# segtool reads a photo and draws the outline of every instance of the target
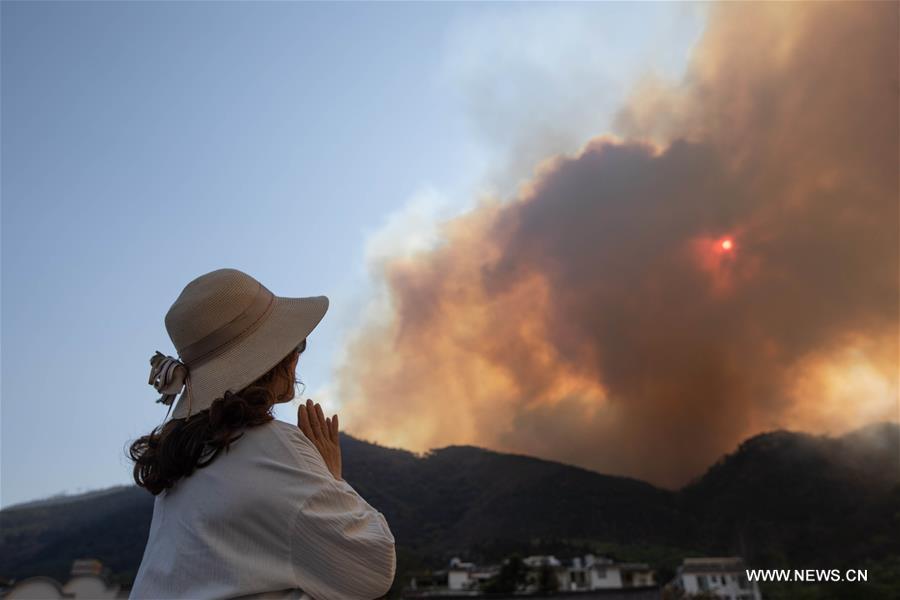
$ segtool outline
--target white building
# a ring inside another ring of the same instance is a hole
[[[559,559],[552,555],[533,555],[525,558],[521,561],[528,567],[534,569],[540,568],[546,566],[553,568],[558,568],[562,566],[562,564]]]
[[[102,563],[92,559],[81,559],[73,562],[69,580],[64,585],[51,578],[40,576],[32,577],[13,583],[4,596],[4,600],[19,599],[51,600],[56,599],[82,599],[99,600],[123,598],[128,598],[129,591],[116,584],[111,584],[107,581]]]
[[[656,585],[655,574],[654,570],[650,568],[648,564],[644,563],[619,563],[618,566],[623,584],[623,587],[648,587]]]
[[[575,591],[628,588],[633,587],[647,587],[655,585],[654,571],[645,563],[618,563],[610,559],[589,554],[582,557],[575,557],[557,570],[561,590],[568,591]]]
[[[671,585],[681,591],[686,595],[699,594],[712,594],[720,598],[730,600],[761,600],[761,596],[756,582],[747,580],[744,560],[739,557],[726,557],[724,558],[692,558],[684,559],[683,563],[679,568],[676,576]]]
[[[473,563],[469,562],[463,562],[459,557],[453,557],[450,562],[447,571],[447,589],[454,591],[460,591],[479,590],[481,584],[485,582],[499,572],[499,568],[495,566],[479,567]]]

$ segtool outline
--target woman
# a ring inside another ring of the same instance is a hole
[[[293,399],[296,365],[308,337],[328,309],[327,297],[278,298],[247,273],[223,268],[189,282],[166,315],[165,325],[181,360],[157,352],[151,360],[150,383],[163,394],[158,401],[175,408],[171,419],[131,444],[135,481],[156,496],[148,541],[130,598],[255,598],[372,599],[386,594],[393,580],[396,563],[394,539],[385,518],[342,479],[337,415],[325,419],[321,407],[309,400],[299,408],[297,426],[272,418],[272,405]]]

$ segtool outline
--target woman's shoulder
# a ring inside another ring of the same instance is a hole
[[[255,428],[255,434],[259,437],[264,439],[265,443],[273,445],[284,450],[290,454],[304,459],[315,458],[317,451],[315,447],[296,424],[292,424],[278,419],[274,419]]]
[[[256,467],[263,467],[277,478],[284,478],[305,498],[320,489],[334,487],[334,480],[318,450],[312,442],[300,429],[297,425],[275,419],[253,428],[249,434],[251,441],[244,454],[255,456],[252,461]]]
[[[266,424],[276,436],[304,445],[311,444],[297,424],[290,423],[274,418]]]

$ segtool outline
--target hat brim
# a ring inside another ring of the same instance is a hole
[[[238,392],[267,372],[281,361],[309,335],[325,315],[330,302],[326,296],[291,298],[275,296],[272,310],[259,327],[225,352],[200,365],[190,368],[190,394],[187,385],[175,404],[171,419],[185,418],[210,407],[215,400],[222,397],[226,391]]]

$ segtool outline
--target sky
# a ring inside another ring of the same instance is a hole
[[[200,274],[226,266],[246,271],[280,296],[329,295],[330,312],[311,337],[298,369],[310,396],[339,411],[345,402],[340,392],[352,341],[384,299],[383,266],[394,259],[434,247],[442,222],[470,211],[485,197],[511,198],[546,156],[573,152],[611,127],[620,106],[642,81],[678,82],[707,21],[705,5],[668,3],[528,4],[427,3],[421,4],[3,2],[0,97],[2,261],[0,343],[0,505],[131,482],[126,445],[161,422],[166,414],[146,380],[153,352],[174,353],[162,318],[185,284]],[[384,423],[389,405],[375,401],[343,422],[349,433],[371,433],[366,421]],[[278,418],[294,420],[293,406],[277,408]],[[379,438],[385,444],[403,446],[401,437]]]

